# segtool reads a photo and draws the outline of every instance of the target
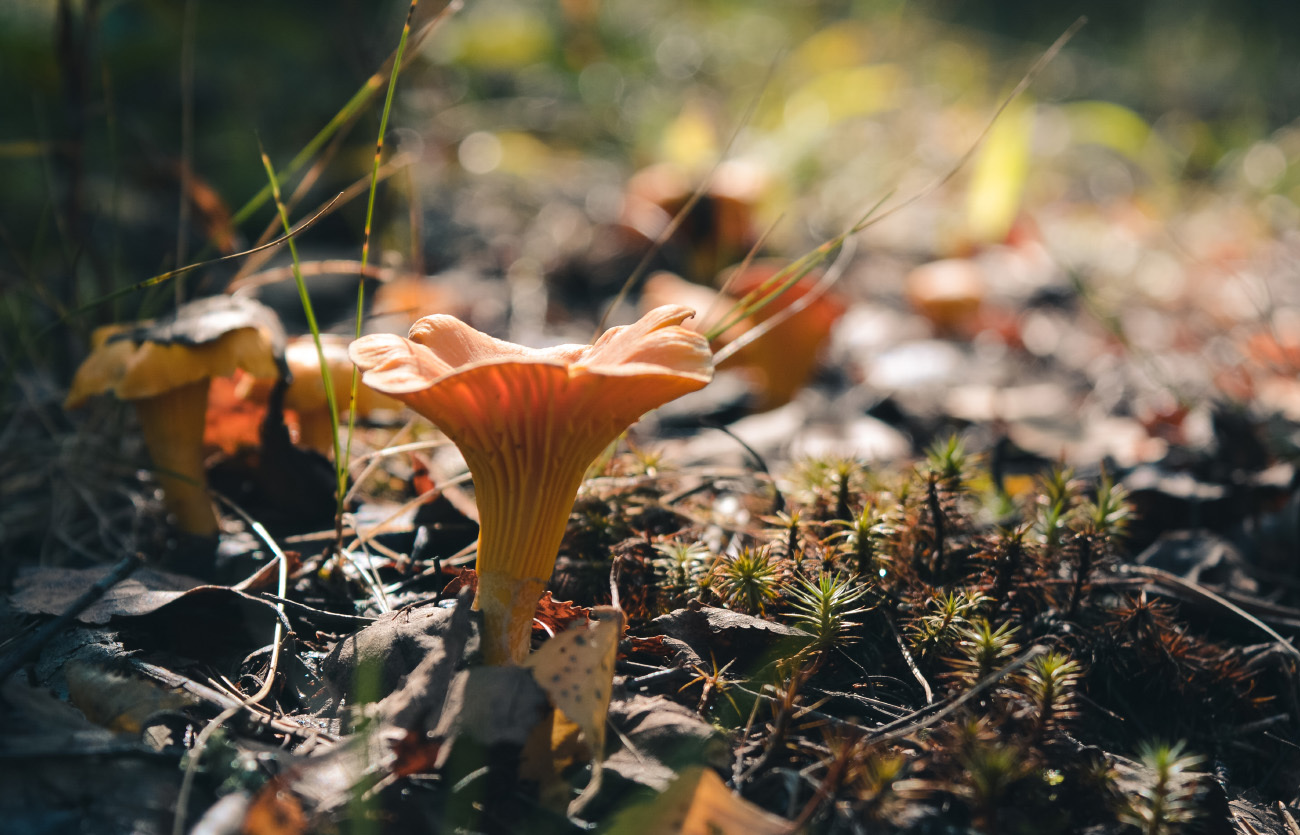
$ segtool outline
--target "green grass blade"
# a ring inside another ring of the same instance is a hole
[[[295,239],[287,234],[292,230],[288,214],[281,197],[279,182],[269,157],[259,143],[262,162],[267,174],[273,198],[288,238],[288,247],[291,255],[293,275],[305,316],[317,350],[323,385],[329,410],[333,437],[333,447],[337,472],[346,474],[346,467],[340,465],[337,404],[332,381],[320,336],[320,332],[309,294],[302,274]],[[344,492],[343,475],[339,475],[337,494],[338,512],[341,513]]]
[[[397,82],[418,6],[420,0],[412,0],[395,54],[384,105],[382,112],[372,167],[361,259],[361,272],[363,277],[368,265],[374,209],[385,136]],[[346,461],[350,459],[352,438],[355,428],[355,407],[360,379],[360,372],[354,365],[351,382],[346,444],[342,458],[335,456],[340,468],[339,496],[343,496],[345,492]],[[364,320],[365,283],[364,278],[358,282],[356,309],[355,337],[360,339]]]
[[[348,127],[373,99],[383,86],[387,67],[391,61],[390,96],[391,101],[391,84],[403,62],[405,53],[407,34],[411,31],[415,7],[413,2],[404,27],[403,38],[396,51],[381,68],[366,80],[361,87],[314,137],[304,146],[283,171],[286,178],[295,176],[336,134]],[[418,17],[418,32],[415,40],[417,44],[430,34],[446,15],[459,9],[461,4],[459,0],[439,5],[437,9]],[[261,208],[273,195],[269,185],[260,190],[232,215],[231,226],[239,226]]]

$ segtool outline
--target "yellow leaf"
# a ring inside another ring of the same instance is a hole
[[[831,71],[819,75],[792,93],[785,105],[784,117],[787,125],[809,120],[824,128],[851,118],[871,115],[896,107],[907,82],[906,76],[899,66],[891,64],[875,64]]]
[[[1099,101],[1077,101],[1062,106],[1070,127],[1072,138],[1075,144],[1097,144],[1111,149],[1138,163],[1143,162],[1143,154],[1151,137],[1151,129],[1145,120],[1132,110],[1111,102]]]
[[[610,830],[611,835],[788,835],[794,831],[794,823],[767,812],[732,792],[715,772],[703,766],[693,766],[684,770],[666,791],[650,802],[630,808],[618,815]]]
[[[702,171],[714,162],[718,153],[718,139],[712,118],[706,106],[700,101],[692,100],[687,102],[677,117],[666,127],[661,142],[661,156],[664,160],[678,165],[685,170],[693,172]]]
[[[972,243],[997,243],[1005,239],[1019,213],[1029,165],[1034,118],[1033,106],[1018,99],[1003,113],[987,136],[975,160],[967,198],[967,221]]]

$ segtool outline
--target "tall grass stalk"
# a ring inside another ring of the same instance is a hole
[[[397,82],[418,6],[420,0],[412,0],[396,50],[381,117],[372,167],[361,259],[361,273],[364,274],[368,266],[374,208],[385,136]],[[347,459],[350,458],[352,437],[355,429],[355,407],[361,374],[354,365],[351,380],[346,444],[342,456],[336,455],[339,477],[338,493],[340,501],[336,522],[336,538],[341,541],[343,501],[346,490]],[[355,328],[355,338],[361,338],[364,319],[365,284],[363,279],[358,281]]]
[[[416,0],[409,9],[401,41],[396,51],[381,68],[368,78],[359,89],[315,136],[306,144],[284,169],[285,177],[293,177],[338,133],[350,125],[373,99],[384,84],[385,69],[391,61],[389,96],[391,102],[391,86],[403,61],[417,3]],[[434,11],[420,17],[416,42],[421,42],[447,14],[460,10],[461,0],[453,0]],[[260,190],[233,214],[230,225],[237,226],[247,220],[272,197],[272,189],[268,186]]]
[[[346,466],[339,454],[337,402],[332,381],[320,336],[320,330],[302,272],[295,241],[291,236],[288,241],[294,280],[308,325],[317,351],[324,390],[329,410],[332,430],[332,438],[338,484],[336,495],[337,506],[336,512],[341,515],[345,484]],[[262,162],[266,171],[273,197],[281,222],[287,233],[291,228],[287,210],[282,200],[278,178],[269,157],[259,144]]]

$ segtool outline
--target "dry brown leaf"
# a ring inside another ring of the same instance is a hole
[[[306,831],[307,821],[300,801],[289,791],[279,778],[274,778],[263,786],[246,813],[241,830],[244,835],[301,835]]]

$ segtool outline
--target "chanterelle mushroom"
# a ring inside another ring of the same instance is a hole
[[[297,413],[300,445],[327,455],[332,454],[334,442],[334,422],[331,418],[317,346],[310,334],[290,339],[285,350],[285,359],[293,380],[285,393],[284,407]],[[334,394],[336,407],[341,414],[348,409],[353,365],[348,356],[348,338],[330,334],[320,334],[321,343]],[[362,384],[358,389],[355,407],[358,416],[363,416],[377,410],[399,410],[402,404]],[[269,389],[249,384],[240,387],[240,394],[250,399],[265,399]]]
[[[230,375],[239,367],[256,376],[277,377],[284,347],[284,333],[274,313],[256,301],[220,295],[182,305],[172,316],[131,326],[111,326],[99,329],[92,340],[92,351],[76,373],[65,402],[65,408],[79,408],[91,396],[108,392],[135,405],[146,445],[164,493],[164,503],[182,531],[208,537],[216,532],[217,520],[205,488],[202,442],[210,378]]]
[[[533,349],[491,338],[449,315],[426,316],[412,327],[409,339],[388,335],[370,335],[353,342],[350,352],[369,386],[401,400],[434,423],[457,444],[472,473],[480,516],[477,608],[484,612],[486,657],[489,663],[518,663],[527,656],[532,619],[538,599],[551,574],[570,510],[586,469],[607,445],[644,413],[683,394],[703,387],[712,377],[711,354],[703,337],[679,325],[693,314],[687,307],[667,306],[650,311],[633,325],[611,328],[593,344]]]

